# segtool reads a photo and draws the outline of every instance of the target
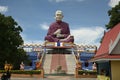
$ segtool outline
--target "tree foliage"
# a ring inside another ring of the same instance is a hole
[[[110,20],[108,24],[106,26],[107,29],[111,29],[112,28],[117,24],[120,22],[120,1],[119,4],[114,7],[110,10],[108,12],[109,17],[110,15]]]
[[[26,60],[27,58],[25,51],[21,48],[19,46],[23,44],[23,40],[20,34],[21,31],[22,33],[22,29],[17,23],[11,16],[6,16],[0,13],[0,65],[3,69],[3,67],[6,60],[8,64],[9,63],[13,64],[14,68],[18,68],[21,61]]]

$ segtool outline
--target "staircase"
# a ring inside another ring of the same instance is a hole
[[[66,54],[66,58],[67,68],[67,74],[74,74],[75,73],[75,69],[76,65],[75,59],[73,54]]]
[[[57,54],[52,54],[52,57],[51,68],[50,72],[52,73],[56,73],[57,69],[61,66],[61,70],[59,71],[63,71],[67,72],[67,70],[66,59],[65,54],[59,54],[55,53]]]
[[[65,71],[67,74],[74,74],[75,73],[75,69],[76,63],[74,57],[74,55],[72,54],[59,54],[55,53],[57,54],[53,53],[55,54],[46,54],[43,68],[44,68],[45,72],[45,74],[48,74],[55,73],[55,71],[59,65],[60,66],[63,68],[61,70]]]
[[[52,54],[46,54],[45,57],[44,61],[45,59],[43,67],[45,72],[45,74],[49,74],[50,72],[51,62],[52,58]]]

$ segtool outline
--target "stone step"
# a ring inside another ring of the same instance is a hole
[[[67,74],[74,74],[75,73],[75,69],[76,65],[75,59],[73,54],[66,54],[66,58],[67,68],[68,69]]]
[[[45,73],[46,74],[55,73],[55,69],[56,71],[59,65],[60,66],[63,68],[61,70],[65,71],[67,74],[74,74],[75,73],[76,61],[75,63],[74,55],[72,54],[46,54],[43,69],[44,67]]]
[[[44,64],[44,66],[43,66],[45,74],[49,74],[50,72],[51,62],[52,58],[52,54],[46,54]]]
[[[50,72],[52,73],[56,73],[55,72],[60,65],[62,69],[61,70],[66,72],[67,71],[67,67],[66,63],[65,54],[59,54],[55,53],[57,54],[52,54],[52,57],[51,68]]]

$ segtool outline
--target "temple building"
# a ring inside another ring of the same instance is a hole
[[[103,80],[119,80],[120,78],[120,70],[119,72],[120,64],[120,23],[118,24],[110,30],[104,34],[104,36],[101,44],[97,52],[96,53],[96,54],[92,60],[90,61],[94,61],[97,62],[98,79]]]

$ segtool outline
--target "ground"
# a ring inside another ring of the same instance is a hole
[[[98,80],[95,78],[74,78],[74,76],[47,76],[44,78],[11,78],[11,80]]]

